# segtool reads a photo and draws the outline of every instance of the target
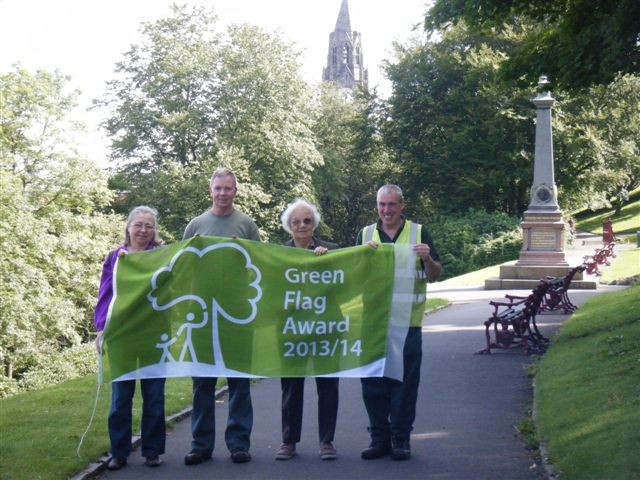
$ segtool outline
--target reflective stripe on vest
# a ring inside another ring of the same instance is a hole
[[[422,325],[425,308],[426,294],[426,274],[423,269],[421,261],[417,255],[413,254],[406,261],[405,265],[396,264],[395,271],[396,284],[394,287],[393,302],[397,304],[406,304],[410,308],[411,326],[418,327]],[[395,243],[414,245],[420,242],[421,225],[405,220],[405,225]],[[377,227],[377,223],[364,227],[362,239],[363,245],[372,240],[382,244]],[[404,263],[402,259],[396,256],[396,262]],[[409,284],[406,280],[413,280]]]
[[[426,293],[416,294],[408,294],[396,293],[392,295],[394,301],[399,301],[415,303],[420,303],[426,301]]]

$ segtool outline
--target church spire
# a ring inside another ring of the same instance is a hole
[[[341,88],[353,91],[359,85],[367,86],[368,72],[364,66],[360,32],[351,30],[348,0],[342,0],[334,32],[330,33],[327,60],[327,65],[323,70],[323,81],[335,82]]]
[[[349,16],[348,0],[342,0],[341,7],[338,16],[335,27],[335,31],[344,32],[351,32],[350,15]]]

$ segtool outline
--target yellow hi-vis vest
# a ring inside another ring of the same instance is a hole
[[[415,265],[406,271],[406,276],[413,279],[413,290],[410,289],[410,283],[405,283],[407,286],[407,291],[396,291],[393,296],[393,302],[410,303],[411,312],[410,327],[421,327],[426,306],[426,297],[427,279],[426,274],[422,267],[421,259],[415,254]],[[400,243],[412,245],[420,244],[422,225],[406,220],[403,228],[395,243]],[[372,240],[382,244],[377,227],[377,223],[364,227],[362,238],[363,245]]]

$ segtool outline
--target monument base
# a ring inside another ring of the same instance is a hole
[[[573,268],[567,262],[564,249],[564,240],[565,224],[562,219],[562,212],[554,208],[548,209],[531,207],[525,212],[521,225],[523,232],[523,246],[518,261],[501,264],[499,277],[493,277],[485,280],[485,289],[534,289],[543,277],[563,277]],[[597,289],[597,281],[583,279],[582,272],[578,272],[574,277],[571,283],[570,289]]]
[[[492,277],[485,280],[485,290],[492,290],[517,289],[532,289],[539,285],[540,279],[548,276],[555,277],[563,277],[570,271],[572,267],[566,266],[561,266],[519,265],[515,262],[509,262],[500,266],[500,277]],[[595,280],[585,279],[582,272],[577,272],[570,285],[570,289],[597,289],[598,282]]]
[[[549,266],[568,267],[564,250],[564,238],[565,224],[562,219],[562,212],[558,210],[545,211],[528,209],[524,214],[524,218],[521,224],[523,232],[523,247],[516,265],[521,266]]]

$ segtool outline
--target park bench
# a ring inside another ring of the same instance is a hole
[[[609,263],[607,259],[610,257],[615,257],[614,248],[618,240],[614,232],[611,220],[608,219],[603,222],[603,235],[602,240],[603,244],[603,248],[596,251],[596,254],[600,253],[600,257],[604,258],[600,263],[604,262],[608,265]]]
[[[601,275],[598,265],[610,265],[609,257],[615,257],[614,248],[617,242],[611,242],[603,245],[603,248],[596,248],[593,255],[585,255],[583,258],[586,271],[588,274]]]
[[[601,275],[598,265],[610,265],[609,257],[614,258],[617,256],[615,255],[614,248],[618,239],[617,238],[613,230],[611,219],[606,219],[603,223],[603,234],[602,238],[603,246],[602,248],[596,248],[593,255],[585,255],[583,258],[586,271],[588,274]]]
[[[606,245],[610,243],[613,243],[617,241],[617,239],[613,230],[612,222],[610,218],[607,218],[603,223],[603,244]]]
[[[546,350],[549,340],[540,333],[535,322],[535,318],[539,311],[551,284],[549,281],[541,281],[528,297],[521,297],[510,295],[504,295],[508,301],[489,301],[490,305],[494,307],[494,311],[484,323],[485,328],[486,348],[475,353],[482,354],[490,354],[492,349],[505,349],[524,348],[526,353],[542,353]]]
[[[585,255],[583,258],[583,264],[585,268],[587,274],[591,274],[599,276],[601,273],[598,267],[598,263],[594,256],[590,255]]]
[[[601,250],[603,252],[607,259],[610,257],[615,258],[616,256],[614,249],[616,242],[614,241],[612,242],[606,243]]]
[[[561,310],[566,314],[573,313],[578,307],[571,302],[568,296],[568,291],[572,281],[576,274],[585,270],[586,266],[583,264],[573,268],[563,277],[554,277],[548,276],[541,280],[548,283],[548,287],[542,303],[539,309],[539,313]]]
[[[596,248],[594,253],[593,258],[598,265],[610,265],[609,257],[613,255],[613,247],[615,244],[615,242],[608,244],[604,245],[603,248]]]

